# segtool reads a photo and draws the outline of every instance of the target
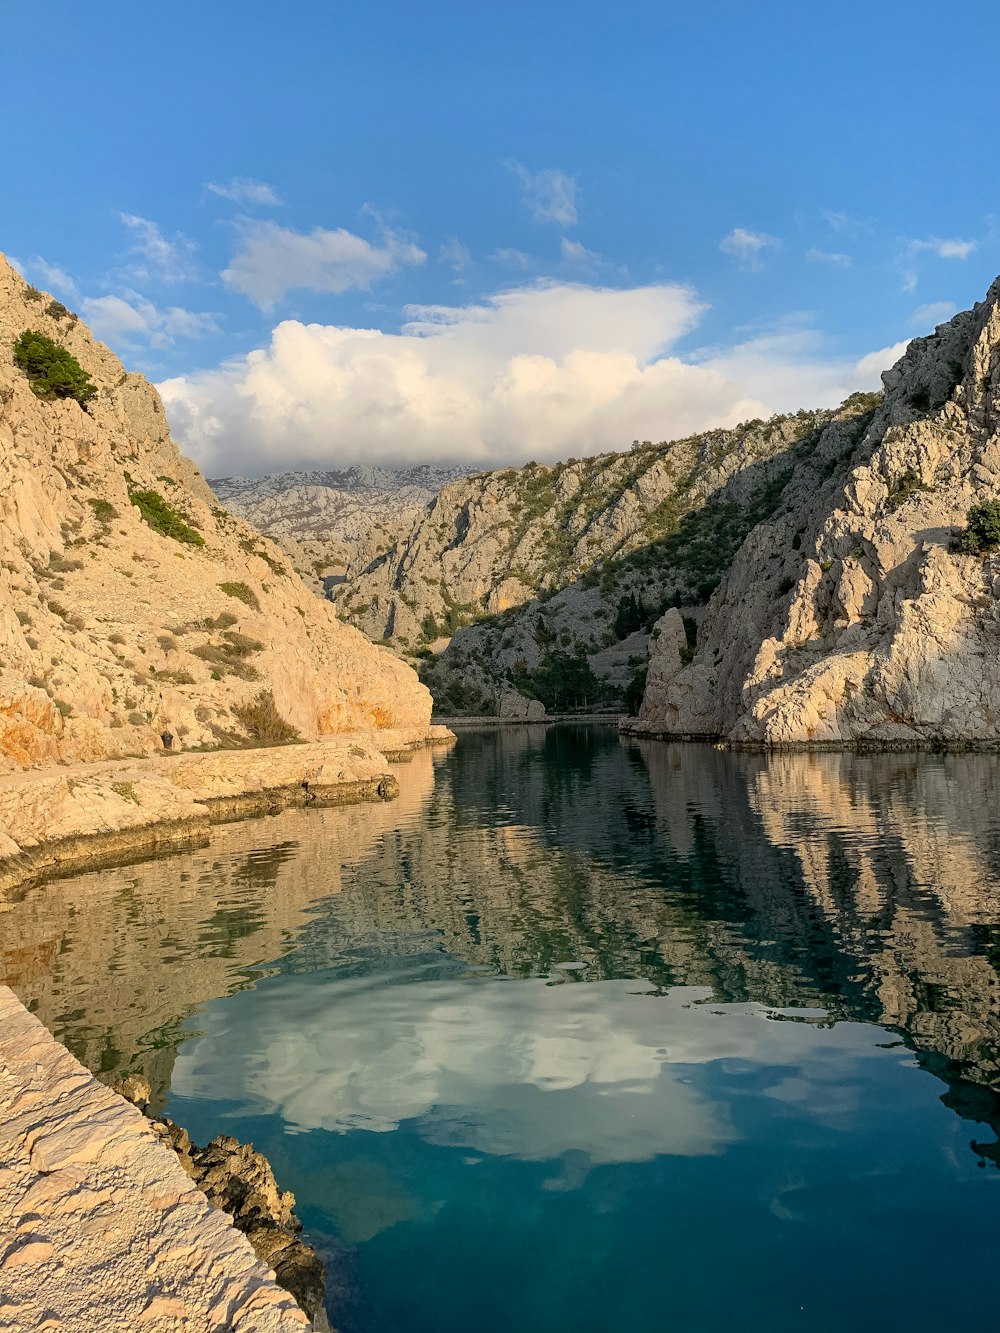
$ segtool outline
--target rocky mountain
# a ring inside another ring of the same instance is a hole
[[[257,478],[229,477],[210,480],[211,488],[224,506],[285,547],[298,573],[317,591],[325,593],[353,572],[364,568],[406,534],[425,507],[443,486],[470,471],[464,467],[439,468],[423,465],[401,470],[359,464],[348,469],[275,474]]]
[[[1000,740],[1000,278],[982,302],[909,346],[903,358],[883,376],[886,396],[861,433],[845,421],[831,421],[809,454],[799,459],[774,511],[748,535],[706,611],[691,661],[686,661],[683,625],[675,610],[668,610],[660,625],[637,729],[648,734],[698,734],[766,744],[915,744]]]
[[[141,754],[161,748],[160,734],[168,730],[184,748],[319,736],[339,731],[392,727],[427,731],[431,698],[408,665],[338,621],[332,606],[309,593],[278,546],[220,506],[199,473],[171,441],[159,396],[143,377],[129,372],[62,304],[29,287],[0,256],[0,768]]]
[[[412,660],[423,659],[422,672],[442,712],[529,715],[583,706],[619,709],[646,665],[651,627],[667,606],[678,607],[692,639],[708,599],[747,532],[774,509],[798,459],[811,453],[826,428],[836,420],[848,438],[878,398],[858,395],[839,412],[806,412],[709,432],[671,443],[636,442],[629,452],[605,454],[546,467],[535,464],[460,479],[442,489],[404,539],[337,589],[338,609],[374,639],[383,639]]]

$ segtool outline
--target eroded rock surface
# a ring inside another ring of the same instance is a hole
[[[0,986],[0,1177],[0,1329],[5,1333],[95,1333],[134,1333],[138,1328],[153,1333],[303,1333],[309,1326],[306,1316],[224,1213],[212,1207],[139,1111],[96,1081],[23,1007],[10,990]]]
[[[698,734],[766,744],[875,744],[996,743],[1000,734],[1000,554],[963,554],[956,541],[972,504],[1000,499],[1000,279],[983,302],[910,345],[900,362],[883,376],[886,397],[861,434],[849,421],[833,420],[808,458],[799,460],[775,515],[752,530],[708,607],[692,663],[679,667],[669,638],[657,640],[637,730],[649,734]]]
[[[334,608],[305,588],[282,550],[217,504],[204,480],[171,440],[159,396],[141,375],[132,374],[68,311],[27,285],[0,256],[0,772],[26,766],[141,755],[160,749],[165,731],[176,746],[215,745],[248,735],[239,711],[269,691],[276,713],[308,740],[349,731],[428,726],[431,697],[408,666],[337,619]],[[71,351],[99,390],[84,408],[70,398],[41,402],[13,358],[13,343],[25,329],[37,330]],[[184,528],[149,522],[149,497]]]

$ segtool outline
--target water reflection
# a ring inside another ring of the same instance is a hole
[[[747,1330],[909,1329],[985,1317],[998,1203],[997,1145],[1000,1032],[1000,759],[989,756],[740,755],[698,746],[623,743],[608,728],[565,727],[467,734],[449,757],[423,755],[400,771],[402,799],[394,805],[302,812],[218,830],[209,848],[50,884],[0,913],[0,973],[95,1070],[145,1069],[170,1111],[202,1138],[225,1129],[256,1141],[297,1196],[311,1234],[332,1254],[334,1320],[345,1333],[463,1329],[559,1329],[716,1330],[738,1317]]]

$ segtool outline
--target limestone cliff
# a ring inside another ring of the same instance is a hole
[[[426,659],[421,671],[442,711],[513,715],[578,706],[618,706],[633,676],[645,663],[651,625],[667,603],[683,609],[692,628],[741,539],[778,501],[795,455],[807,449],[834,413],[806,412],[664,443],[636,442],[631,450],[546,466],[533,464],[464,478],[445,486],[403,541],[335,591],[340,611],[376,639],[384,639],[405,655]]]
[[[195,466],[181,456],[169,435],[159,395],[140,375],[127,373],[117,358],[59,303],[28,286],[0,256],[0,771],[31,765],[147,753],[160,747],[160,733],[168,729],[183,747],[235,744],[282,718],[305,739],[348,730],[393,727],[427,730],[431,698],[408,666],[338,621],[332,606],[309,594],[280,549],[219,506]],[[84,406],[70,398],[42,401],[14,360],[13,343],[26,329],[41,332],[68,350],[95,382],[98,392]]]
[[[690,664],[680,660],[676,620],[668,614],[656,639],[648,686],[636,730],[650,734],[699,734],[767,744],[922,744],[1000,742],[1000,553],[965,553],[957,542],[971,505],[1000,500],[1000,279],[983,302],[910,345],[900,362],[883,376],[885,396],[860,438],[842,421],[831,422],[809,456],[800,460],[774,515],[750,532],[707,610]]]
[[[279,473],[256,478],[234,477],[210,479],[211,488],[225,507],[280,544],[307,585],[322,595],[363,569],[407,535],[420,514],[442,487],[471,470],[463,467],[435,467],[420,465],[404,469],[391,469],[368,465],[357,465],[345,469],[296,473]]]

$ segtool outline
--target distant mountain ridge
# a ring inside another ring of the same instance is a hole
[[[361,570],[405,535],[434,496],[446,485],[473,472],[473,468],[420,465],[398,469],[362,464],[340,469],[279,473],[255,478],[229,477],[212,479],[209,484],[225,507],[283,545],[298,572],[321,596],[349,575]]]

